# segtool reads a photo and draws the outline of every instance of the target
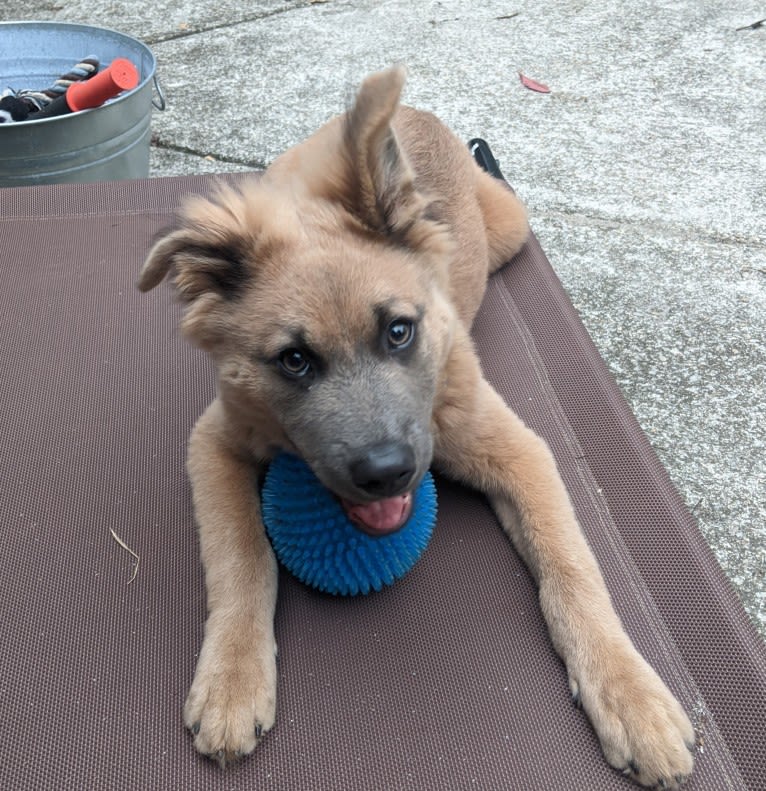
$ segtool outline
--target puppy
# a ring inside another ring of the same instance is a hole
[[[213,358],[218,370],[218,396],[197,422],[190,440],[188,462],[206,580],[208,613],[203,644],[184,714],[198,750],[224,763],[251,752],[275,720],[276,667],[273,627],[278,569],[262,524],[256,480],[279,449],[300,455],[366,531],[383,534],[399,529],[409,514],[411,495],[429,466],[484,492],[539,586],[539,600],[554,646],[567,667],[571,691],[592,722],[608,762],[642,784],[675,787],[692,771],[694,732],[684,711],[624,633],[546,443],[527,428],[484,379],[468,333],[490,274],[519,251],[528,234],[525,212],[517,197],[474,164],[465,146],[432,115],[399,105],[405,71],[396,67],[365,79],[350,110],[277,159],[262,178],[234,189],[221,186],[212,199],[189,198],[180,216],[180,227],[154,244],[141,271],[138,288],[148,291],[170,274],[184,306],[182,331]]]

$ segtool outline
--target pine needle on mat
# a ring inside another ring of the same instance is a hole
[[[128,583],[129,586],[136,578],[140,561],[139,555],[128,546],[117,534],[110,526],[110,532],[115,541],[119,544],[119,546],[129,553],[135,560],[135,564],[132,575]]]

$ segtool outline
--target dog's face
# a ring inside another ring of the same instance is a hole
[[[427,202],[415,191],[413,176],[388,123],[396,105],[389,93],[360,99],[344,123],[331,124],[304,148],[299,167],[290,154],[260,181],[235,190],[222,187],[212,200],[189,200],[181,216],[182,227],[155,245],[143,269],[139,286],[150,289],[170,270],[186,307],[182,326],[189,337],[213,356],[219,370],[221,400],[256,454],[284,448],[307,460],[319,479],[342,500],[350,516],[364,529],[379,534],[399,528],[410,512],[411,494],[432,461],[431,418],[440,375],[449,350],[455,316],[444,291],[451,246],[446,230],[427,216]],[[381,118],[380,101],[388,108]]]
[[[430,464],[432,450],[430,420],[437,383],[449,343],[452,313],[431,273],[431,262],[417,254],[353,228],[316,229],[307,224],[307,207],[297,234],[294,223],[261,229],[271,240],[260,253],[256,242],[245,268],[248,273],[233,295],[199,326],[192,310],[184,323],[197,341],[208,348],[219,365],[221,397],[245,419],[268,412],[270,423],[281,430],[274,443],[303,457],[325,485],[344,500],[348,509],[366,529],[395,529],[408,510],[408,496]],[[279,198],[272,193],[266,198],[273,209]],[[294,207],[282,207],[288,215]]]

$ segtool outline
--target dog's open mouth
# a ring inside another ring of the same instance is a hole
[[[412,510],[413,497],[411,492],[398,496],[361,504],[342,499],[341,503],[349,518],[359,529],[371,536],[379,536],[386,535],[396,532],[407,522]]]

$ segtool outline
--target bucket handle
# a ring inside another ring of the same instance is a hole
[[[153,83],[157,96],[152,98],[152,105],[158,110],[163,112],[166,108],[166,100],[158,79],[156,72],[153,76]]]

